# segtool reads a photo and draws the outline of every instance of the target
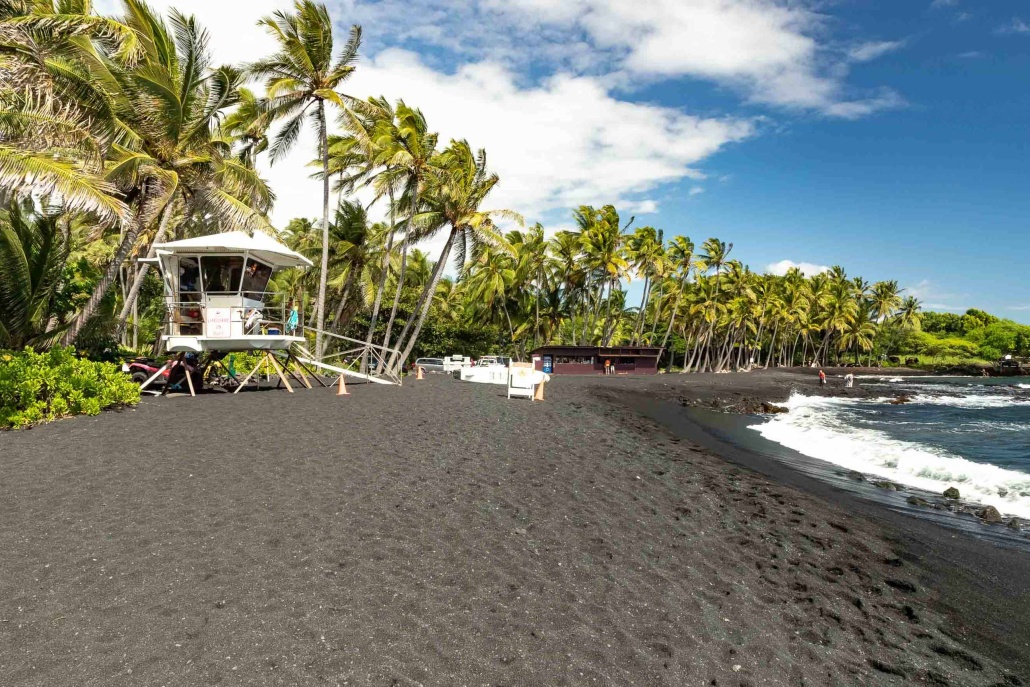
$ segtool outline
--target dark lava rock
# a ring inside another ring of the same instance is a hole
[[[890,491],[900,491],[901,487],[898,485],[889,481],[883,480],[885,481],[877,481],[873,482],[874,486],[878,487],[878,488]]]
[[[771,403],[763,402],[761,405],[761,412],[768,414],[772,414],[785,413],[789,412],[788,409]]]
[[[908,496],[907,502],[911,505],[923,507],[929,507],[931,504],[926,500],[916,496]]]
[[[857,471],[850,471],[847,476],[851,479],[857,481],[865,481],[865,476],[861,473]]]
[[[1007,524],[1007,528],[1017,531],[1019,531],[1021,528],[1020,522],[1018,518],[1012,518]]]
[[[950,487],[943,492],[943,497],[956,500],[960,498],[960,493],[958,489],[954,487]]]
[[[908,403],[912,401],[911,397],[907,395],[901,394],[888,402],[893,405],[898,405]]]
[[[979,511],[977,515],[986,522],[991,523],[998,523],[1002,522],[1002,517],[999,511],[994,506],[987,506]]]

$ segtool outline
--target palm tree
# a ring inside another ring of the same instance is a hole
[[[668,255],[677,276],[677,287],[675,297],[671,309],[670,320],[661,347],[666,348],[671,333],[674,329],[676,316],[679,309],[680,303],[690,275],[693,269],[694,244],[687,236],[675,236],[668,246]]]
[[[332,22],[324,5],[307,0],[296,0],[293,13],[278,11],[258,22],[278,41],[277,53],[250,65],[249,70],[254,76],[265,79],[266,99],[265,104],[270,120],[286,119],[285,123],[275,137],[269,150],[271,163],[281,160],[293,146],[298,138],[305,119],[309,119],[318,129],[318,152],[322,158],[323,192],[322,236],[323,240],[318,295],[315,303],[317,324],[315,356],[322,356],[326,288],[328,272],[330,189],[326,102],[345,108],[344,96],[337,89],[353,74],[361,39],[361,28],[353,25],[348,41],[334,61],[333,52]]]
[[[213,215],[217,221],[250,227],[269,227],[263,214],[274,200],[271,192],[257,174],[234,159],[215,134],[214,124],[225,110],[235,105],[242,73],[228,66],[208,72],[207,34],[194,20],[173,10],[169,16],[170,27],[143,3],[127,1],[125,22],[136,34],[142,48],[142,57],[130,67],[121,67],[108,58],[105,87],[119,120],[133,134],[111,148],[104,177],[123,191],[126,201],[135,206],[134,217],[123,235],[118,249],[90,297],[66,333],[65,342],[72,342],[114,283],[122,265],[152,221],[161,218],[154,243],[161,240],[178,194],[188,192],[192,205]],[[125,320],[148,268],[143,264],[123,308],[121,322]]]
[[[401,205],[408,210],[405,222],[405,234],[401,247],[401,262],[391,311],[384,337],[384,346],[390,348],[392,332],[401,296],[407,265],[407,253],[412,242],[417,239],[417,229],[413,220],[418,211],[422,192],[438,142],[438,134],[429,131],[425,118],[420,110],[408,107],[402,100],[396,105],[396,125],[388,128],[388,136],[384,142],[384,158],[387,162],[387,183],[397,182],[402,190]]]
[[[733,247],[732,243],[728,244],[715,238],[709,238],[702,245],[703,254],[699,257],[705,271],[714,270],[714,287],[713,300],[718,301],[720,294],[720,277],[723,266]],[[706,339],[709,354],[705,359],[708,366],[715,370],[711,354],[711,346],[716,320],[714,313],[708,318],[709,327]]]
[[[630,261],[637,273],[644,275],[644,286],[634,328],[632,343],[636,343],[642,333],[643,324],[645,319],[646,306],[650,299],[650,291],[656,265],[664,251],[664,244],[663,231],[647,226],[638,228],[627,240],[627,251]]]
[[[428,313],[436,288],[453,247],[457,244],[456,262],[463,265],[470,247],[474,251],[484,244],[502,245],[504,241],[497,233],[493,220],[494,216],[506,217],[522,223],[522,216],[507,210],[481,210],[480,206],[499,181],[498,175],[488,172],[485,151],[473,152],[467,141],[452,141],[449,147],[433,159],[433,172],[428,176],[424,204],[413,223],[427,239],[445,226],[451,227],[427,287],[421,295],[417,306],[418,318],[410,317],[398,339],[398,346],[405,341],[403,352],[397,357],[392,356],[387,367],[399,370],[413,349]]]

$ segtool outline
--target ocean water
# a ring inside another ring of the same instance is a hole
[[[807,456],[937,494],[952,486],[958,488],[963,500],[994,506],[1002,513],[1030,519],[1030,384],[1023,380],[962,377],[864,377],[856,382],[874,392],[882,388],[883,396],[869,399],[840,399],[793,395],[786,404],[790,412],[773,416],[767,421],[750,427],[766,438]],[[887,403],[898,390],[910,396],[912,401],[898,406]]]

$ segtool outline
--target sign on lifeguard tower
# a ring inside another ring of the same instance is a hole
[[[207,331],[208,337],[222,339],[230,338],[231,334],[231,308],[207,308],[208,324]]]

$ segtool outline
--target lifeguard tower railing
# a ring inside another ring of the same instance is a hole
[[[289,316],[285,294],[261,292],[208,292],[203,295],[198,293],[194,299],[166,301],[167,316],[166,333],[171,336],[231,337],[251,336],[298,335],[287,331]],[[228,320],[216,323],[205,321],[205,310],[217,310],[228,312]],[[237,299],[241,297],[259,305],[221,305],[216,302],[221,297]],[[180,293],[180,298],[189,295]]]
[[[295,348],[302,354],[301,358],[302,362],[314,364],[321,369],[362,379],[373,383],[402,385],[401,376],[386,365],[391,355],[400,356],[399,350],[347,337],[339,334],[305,326],[303,330],[306,338],[310,340],[321,332],[325,348],[320,361],[304,346],[296,343]]]

